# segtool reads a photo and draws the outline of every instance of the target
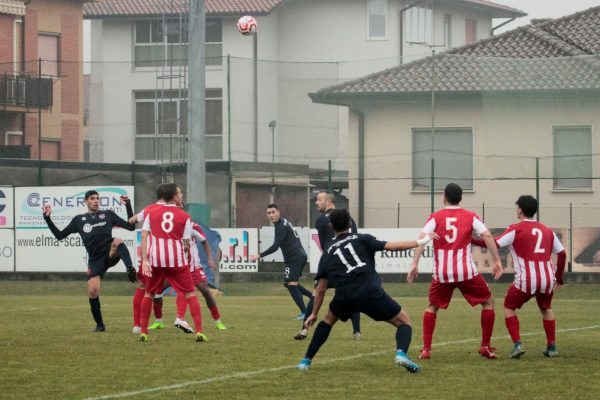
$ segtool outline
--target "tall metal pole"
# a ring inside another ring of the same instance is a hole
[[[201,208],[206,202],[206,171],[205,148],[205,130],[206,124],[205,105],[205,0],[190,0],[189,15],[189,32],[188,57],[189,72],[188,95],[188,146],[187,169],[187,191],[186,195],[188,208],[194,218],[194,211]],[[206,223],[209,221],[201,221]]]
[[[42,92],[42,60],[40,57],[38,60],[38,185],[41,186],[42,184],[42,168],[41,164],[42,154]]]
[[[231,147],[232,143],[231,138],[232,131],[231,116],[231,62],[230,53],[227,56],[227,100],[228,142],[228,165],[229,169],[228,174],[228,209],[229,227],[232,228],[233,226],[233,208],[232,206],[233,202],[232,195],[233,191],[232,164],[232,151]]]
[[[258,34],[256,31],[253,36],[253,122],[254,144],[254,162],[258,162],[258,70],[258,61],[257,38]]]

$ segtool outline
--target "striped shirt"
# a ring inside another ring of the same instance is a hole
[[[184,248],[183,239],[191,239],[191,218],[187,213],[173,204],[161,204],[154,207],[146,213],[144,221],[143,231],[150,231],[149,240],[148,252],[150,264],[154,267],[168,268],[189,267],[188,257],[185,253]]]
[[[500,247],[509,246],[515,274],[513,285],[523,292],[531,294],[540,293],[551,293],[554,287],[555,278],[554,267],[551,257],[553,253],[564,251],[564,247],[554,232],[543,224],[534,220],[526,219],[508,227],[500,236],[495,239]]]
[[[479,274],[471,254],[471,242],[472,233],[481,234],[488,230],[475,213],[456,206],[447,206],[447,207],[431,215],[427,221],[423,230],[424,233],[436,232],[441,237],[433,242],[435,266],[433,273],[433,280],[441,283],[460,282],[471,279]]]
[[[203,269],[200,260],[200,255],[197,247],[197,243],[202,243],[206,241],[206,237],[201,227],[196,223],[192,221],[192,238],[190,246],[189,262],[191,271],[198,269]]]

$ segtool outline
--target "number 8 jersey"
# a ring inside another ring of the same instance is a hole
[[[189,263],[184,250],[183,239],[191,239],[191,217],[183,210],[172,204],[158,204],[148,211],[145,217],[144,224],[142,229],[150,232],[148,253],[151,266],[156,267],[168,268],[189,267]]]
[[[471,279],[479,274],[471,253],[471,241],[472,233],[475,232],[479,235],[488,230],[475,213],[456,206],[447,206],[447,207],[431,215],[424,226],[423,233],[435,232],[441,237],[433,242],[435,266],[433,272],[433,280],[442,283],[459,282]]]

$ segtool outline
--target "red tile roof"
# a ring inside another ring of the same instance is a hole
[[[433,65],[435,72],[434,86],[436,91],[459,92],[497,90],[548,90],[571,89],[600,89],[600,6],[568,16],[536,25],[528,25],[505,33],[445,52],[435,56]],[[402,65],[348,82],[332,86],[310,94],[312,101],[335,104],[345,104],[362,96],[400,96],[430,92],[432,84],[432,56],[408,64]]]
[[[150,15],[169,14],[178,14],[182,12],[186,12],[190,0],[95,0],[97,1],[84,4],[84,17],[89,18],[118,17]],[[231,14],[235,15],[248,14],[262,15],[270,13],[273,9],[286,0],[205,0],[206,14],[223,15]]]
[[[190,0],[98,0],[84,4],[84,16],[87,18],[120,17],[140,15],[175,14],[186,11]],[[234,15],[249,14],[262,15],[269,14],[274,8],[293,0],[206,0],[206,14],[221,15]],[[466,5],[480,8],[488,12],[494,17],[515,17],[527,15],[523,12],[516,9],[486,0],[445,0],[453,3],[460,2]]]

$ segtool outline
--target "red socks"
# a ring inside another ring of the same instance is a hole
[[[481,313],[482,340],[481,345],[484,346],[490,346],[491,336],[492,336],[495,318],[495,312],[492,308],[492,310],[482,310]]]
[[[547,344],[550,345],[554,345],[555,343],[555,335],[556,321],[554,320],[545,320],[544,318],[543,322],[543,326],[546,334],[547,340]]]
[[[184,294],[180,292],[177,293],[176,302],[177,314],[177,318],[184,320],[185,320],[185,316],[187,308],[187,301]]]
[[[187,299],[187,303],[189,307],[192,318],[194,322],[196,333],[202,333],[202,319],[200,306],[196,296],[193,295]]]
[[[152,308],[153,299],[149,297],[144,297],[141,303],[141,309],[140,320],[141,332],[148,335],[148,324]]]
[[[520,327],[518,318],[515,314],[515,316],[507,317],[505,319],[505,323],[510,336],[513,342],[514,343],[515,343],[520,340],[521,340],[520,335]]]
[[[423,317],[423,348],[431,351],[432,340],[433,334],[435,327],[437,314],[425,311]]]
[[[141,304],[144,297],[145,291],[144,289],[136,288],[136,290],[133,299],[133,325],[136,326],[141,326],[140,318],[141,310]]]
[[[215,305],[213,306],[208,307],[211,313],[213,320],[215,320],[215,321],[220,319],[220,313],[218,307]]]

